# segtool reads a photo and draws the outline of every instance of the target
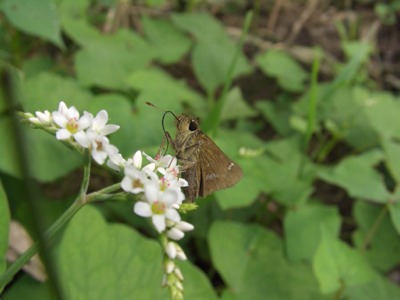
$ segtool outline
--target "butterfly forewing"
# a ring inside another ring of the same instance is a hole
[[[218,146],[207,136],[203,135],[203,141],[202,150],[199,155],[200,156],[199,163],[200,163],[201,177],[199,189],[199,195],[204,197],[214,192],[214,191],[230,187],[236,184],[242,177],[243,173],[240,167],[226,156]]]

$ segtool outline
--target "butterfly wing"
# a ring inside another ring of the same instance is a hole
[[[204,135],[203,138],[202,151],[200,151],[200,162],[201,177],[199,189],[199,195],[204,197],[218,190],[230,187],[236,184],[242,177],[243,173],[240,167],[222,152],[222,151],[208,136]]]

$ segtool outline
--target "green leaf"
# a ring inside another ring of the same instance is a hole
[[[64,49],[64,45],[61,36],[59,21],[56,8],[54,1],[48,0],[34,0],[30,1],[20,0],[4,0],[1,7],[6,16],[15,27],[27,33],[40,37],[53,43],[59,47]]]
[[[1,181],[0,179],[0,259],[0,275],[5,271],[7,266],[6,259],[5,260],[8,247],[9,233],[10,213],[8,205],[8,200]],[[1,294],[1,289],[0,292]]]
[[[200,13],[185,13],[187,14],[174,15],[172,19],[174,23],[184,30],[189,32],[194,35],[197,41],[192,53],[192,63],[196,76],[203,87],[207,90],[208,94],[213,93],[217,87],[223,83],[227,78],[229,67],[233,59],[235,51],[235,46],[225,32],[223,27],[218,21],[208,14]],[[233,78],[250,71],[250,67],[245,56],[240,54],[233,72]]]
[[[101,215],[95,208],[88,206],[82,209],[71,221],[65,231],[59,250],[59,268],[61,277],[68,299],[154,299],[168,299],[166,289],[162,289],[160,283],[162,278],[161,255],[160,247],[153,241],[144,238],[133,230],[123,225],[109,225],[103,220]]]
[[[29,128],[24,128],[26,138],[27,138],[26,142],[29,147],[28,149],[29,161],[31,165],[32,176],[36,179],[42,182],[49,182],[60,178],[74,170],[82,165],[83,160],[80,154],[68,148],[55,138],[56,137],[43,131]]]
[[[23,107],[25,111],[33,113],[38,110],[42,111],[46,110],[53,111],[57,110],[60,101],[64,101],[68,107],[74,106],[82,113],[87,107],[88,103],[92,98],[91,94],[86,90],[81,87],[77,81],[71,78],[65,77],[49,72],[43,72],[38,75],[30,78],[26,81],[23,87],[23,92],[24,96],[22,100]]]
[[[187,262],[178,264],[185,278],[184,281],[184,295],[185,299],[196,300],[215,300],[219,299],[216,294],[210,282],[205,274],[197,267]]]
[[[232,295],[231,299],[241,300],[248,299],[256,300],[260,299],[264,300],[267,294],[269,299],[322,299],[317,288],[317,283],[312,273],[311,268],[303,264],[291,264],[286,261],[283,253],[282,244],[278,237],[273,233],[255,225],[246,225],[230,222],[215,222],[209,232],[209,241],[212,260],[217,270],[226,284],[228,289]]]
[[[382,153],[378,150],[372,150],[358,156],[349,156],[341,161],[339,164],[332,168],[319,170],[319,177],[324,180],[330,183],[335,184],[343,188],[348,192],[350,196],[357,198],[358,197],[363,199],[381,203],[387,202],[389,198],[389,193],[386,188],[381,176],[373,167],[375,165],[382,159]]]
[[[239,87],[234,87],[227,95],[226,100],[224,106],[222,110],[221,117],[222,120],[229,120],[241,118],[252,117],[257,115],[257,111],[256,111],[249,105],[247,103],[243,98],[242,92]]]
[[[400,190],[398,187],[395,191],[393,198],[393,200],[390,204],[389,202],[389,210],[392,223],[398,234],[400,235]]]
[[[364,284],[356,285],[350,287],[345,290],[343,295],[343,299],[355,300],[374,299],[400,299],[400,288],[386,278],[378,274],[374,274],[373,281],[368,281],[370,282]]]
[[[106,223],[99,212],[91,206],[86,206],[71,220],[65,232],[59,248],[59,267],[62,281],[69,299],[151,299],[169,299],[167,289],[161,287],[162,273],[162,254],[159,244],[142,236],[132,229],[124,225]],[[179,264],[185,278],[184,282],[186,298],[198,300],[205,299],[217,299],[210,283],[202,271],[186,262]]]
[[[337,237],[340,229],[341,220],[337,209],[333,207],[315,206],[302,206],[295,210],[290,210],[287,214],[284,220],[284,227],[286,239],[286,251],[290,260],[294,262],[305,260],[309,261],[313,258],[321,239],[321,226],[325,227],[331,236]]]
[[[257,57],[256,60],[261,69],[265,74],[269,76],[274,77],[278,80],[278,84],[284,89],[291,92],[300,92],[304,90],[305,81],[308,77],[308,75],[299,64],[293,58],[283,51],[279,50],[268,50]]]
[[[149,64],[156,56],[156,50],[147,42],[134,32],[123,29],[111,36],[100,36],[95,39],[90,39],[84,42],[83,49],[78,52],[75,57],[75,64],[78,78],[81,83],[86,86],[97,86],[114,89],[123,89],[127,87],[125,81],[129,74],[136,70],[143,68]]]
[[[55,299],[51,295],[48,285],[45,283],[41,283],[34,279],[29,275],[24,273],[24,274],[19,275],[17,280],[13,281],[13,283],[9,286],[8,286],[6,290],[2,296],[4,300],[11,300],[30,299],[51,300]]]
[[[313,261],[313,265],[314,271],[318,279],[321,291],[325,294],[337,292],[343,287],[348,288],[372,281],[374,274],[369,266],[360,254],[346,244],[331,235],[324,227],[320,227],[321,231],[321,240]]]
[[[82,164],[82,160],[81,156],[64,145],[53,136],[43,131],[35,129],[29,128],[29,126],[24,124],[20,124],[27,148],[28,160],[30,164],[31,175],[36,179],[43,182],[49,182],[61,177],[78,167]],[[0,147],[0,170],[15,177],[20,177],[20,166],[18,162],[19,158],[17,155],[18,152],[15,147],[15,136],[13,135],[12,124],[9,118],[0,119],[0,133],[4,142],[5,147]]]
[[[356,246],[362,249],[365,247],[364,253],[366,258],[373,266],[380,270],[385,272],[389,270],[400,262],[400,239],[398,234],[393,226],[389,215],[385,212],[386,208],[384,206],[357,201],[353,209],[357,224],[357,230],[354,235],[354,241]],[[369,239],[372,238],[367,246],[364,245],[366,239]],[[379,222],[376,229],[373,228],[376,222]],[[382,213],[385,213],[381,219]]]
[[[13,126],[10,118],[4,118],[4,117],[0,119],[0,134],[2,141],[2,147],[0,147],[0,170],[5,173],[11,175],[15,177],[21,177],[21,172],[20,167],[18,163],[17,150],[15,142],[15,137],[13,134],[12,126]]]
[[[276,102],[269,101],[265,100],[256,102],[255,106],[261,113],[265,119],[267,119],[278,133],[283,136],[287,136],[294,131],[293,130],[290,125],[289,121],[293,113],[291,109],[291,105],[292,101],[286,97],[279,97]]]
[[[270,191],[269,184],[265,182],[264,175],[265,169],[268,159],[263,154],[265,146],[263,142],[253,135],[243,131],[235,131],[221,130],[219,136],[214,141],[220,148],[225,153],[241,167],[244,173],[242,179],[234,186],[227,189],[215,192],[215,195],[221,208],[224,210],[235,208],[242,208],[248,206],[253,203],[256,198],[261,191],[268,192]],[[256,152],[255,156],[241,157],[238,155],[241,148]]]
[[[304,155],[299,148],[299,141],[294,138],[289,138],[267,143],[266,152],[269,157],[268,163],[264,165],[264,174],[262,178],[268,185],[272,194],[277,201],[284,205],[288,205],[289,206],[305,202],[309,197],[313,190],[312,183],[315,178],[315,168],[311,162]]]
[[[386,165],[391,174],[396,182],[400,182],[400,154],[399,156],[400,150],[400,140],[398,139],[390,138],[386,138],[382,137],[381,142],[382,147],[384,152]]]
[[[174,26],[170,22],[165,20],[161,20],[144,17],[142,21],[142,25],[145,33],[152,45],[157,51],[157,55],[162,63],[169,64],[177,62],[189,49],[191,45],[191,41],[184,35]]]

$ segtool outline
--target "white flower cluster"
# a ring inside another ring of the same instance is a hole
[[[181,220],[178,210],[185,197],[180,187],[187,186],[187,181],[179,177],[179,167],[176,163],[176,158],[169,155],[154,159],[143,153],[149,162],[146,166],[142,166],[143,156],[141,151],[137,151],[132,158],[125,162],[125,176],[121,183],[121,187],[126,191],[135,194],[142,194],[142,199],[134,204],[134,212],[143,217],[151,217],[153,225],[159,233],[165,232],[168,238],[175,240],[179,240],[184,237],[184,232],[189,231],[193,229],[193,225]],[[118,158],[112,157],[110,161],[113,162],[119,161],[121,165],[121,157]],[[169,251],[171,258],[176,258],[176,252]]]
[[[155,228],[160,234],[161,243],[164,250],[164,285],[168,286],[172,299],[183,299],[183,275],[174,260],[186,260],[186,256],[183,250],[175,241],[182,239],[185,232],[193,230],[195,226],[182,220],[178,211],[185,198],[181,188],[189,185],[187,181],[179,177],[180,171],[176,158],[169,155],[158,157],[154,159],[143,152],[139,151],[126,161],[119,152],[118,148],[111,144],[106,136],[120,128],[116,125],[107,125],[108,117],[106,110],[101,111],[95,116],[85,111],[81,117],[75,107],[68,108],[62,101],[57,111],[36,112],[36,118],[31,114],[25,114],[23,118],[28,118],[30,122],[40,128],[46,129],[56,133],[57,139],[75,141],[82,147],[89,150],[93,158],[97,163],[102,164],[107,160],[107,166],[119,171],[123,170],[125,175],[121,183],[121,188],[127,192],[140,196],[140,200],[135,203],[133,210],[139,216],[150,218]],[[149,162],[143,166],[143,154]]]
[[[107,124],[108,118],[107,111],[102,110],[94,117],[92,114],[85,111],[81,117],[77,109],[73,106],[68,108],[64,102],[60,102],[58,110],[51,113],[47,110],[43,112],[38,111],[35,113],[37,117],[30,117],[29,121],[37,125],[40,124],[46,127],[56,127],[56,138],[59,140],[67,140],[73,138],[81,147],[89,149],[94,160],[99,164],[104,164],[107,158],[118,154],[118,148],[111,144],[106,136],[118,130],[119,126],[117,125]]]

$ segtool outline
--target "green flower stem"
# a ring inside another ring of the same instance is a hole
[[[46,232],[44,236],[45,240],[50,241],[68,222],[82,207],[88,203],[94,202],[105,194],[113,192],[120,189],[120,183],[114,184],[100,190],[87,195],[86,194],[89,182],[90,174],[90,154],[86,156],[88,160],[84,168],[84,176],[81,187],[80,194],[72,204],[55,222]],[[20,270],[39,250],[39,244],[36,242],[15,261],[0,277],[0,290],[4,289],[4,288]]]

